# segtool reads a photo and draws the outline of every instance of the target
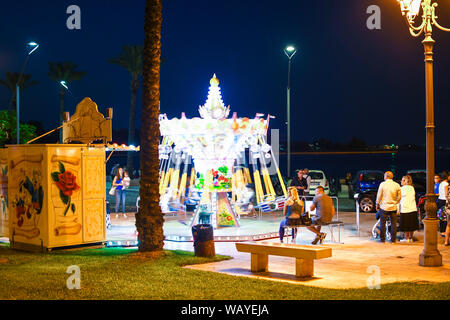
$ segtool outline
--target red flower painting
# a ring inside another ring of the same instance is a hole
[[[60,173],[58,176],[58,180],[56,184],[63,194],[69,197],[72,196],[73,192],[78,190],[81,188],[77,185],[76,181],[76,177],[73,173],[69,171],[65,171],[64,173]]]
[[[51,177],[60,191],[60,197],[62,201],[66,206],[64,212],[64,217],[70,208],[75,215],[76,208],[75,204],[71,202],[71,198],[74,192],[79,190],[80,186],[76,182],[76,176],[70,171],[66,170],[64,164],[61,162],[59,162],[59,172],[55,172],[51,173]]]

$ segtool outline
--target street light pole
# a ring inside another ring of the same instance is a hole
[[[60,84],[63,87],[59,89],[62,91],[60,92],[61,96],[60,115],[60,125],[64,124],[63,123],[63,115],[64,109],[63,111],[64,99],[64,89],[68,91],[69,91],[69,89],[66,81],[61,79]],[[63,144],[63,134],[62,130],[60,130],[59,135],[59,140],[60,144]]]
[[[411,35],[418,37],[424,32],[425,38],[422,42],[424,46],[425,62],[426,98],[426,151],[427,189],[425,209],[426,211],[426,217],[423,221],[424,225],[424,249],[419,258],[419,266],[442,266],[442,256],[437,248],[437,237],[439,221],[436,216],[437,210],[434,189],[435,161],[435,154],[434,131],[435,127],[434,120],[434,99],[433,76],[433,47],[435,42],[432,38],[433,25],[442,30],[450,32],[450,30],[439,25],[435,13],[435,9],[439,4],[430,2],[433,0],[397,0],[400,4],[402,12],[406,19]],[[414,24],[421,7],[423,12],[421,24],[417,28]]]
[[[291,123],[290,118],[290,82],[291,64],[292,58],[295,54],[298,51],[292,46],[287,46],[284,51],[287,56],[289,60],[288,65],[288,70],[287,93],[287,174],[288,180],[291,175],[291,132],[290,127]]]
[[[16,84],[16,135],[17,141],[16,139],[17,144],[20,144],[20,83],[23,75],[30,56],[39,46],[39,44],[35,42],[31,42],[27,44],[32,47],[33,47],[31,51],[28,54],[24,64],[20,75]]]

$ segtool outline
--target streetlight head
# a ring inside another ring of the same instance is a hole
[[[284,50],[285,53],[290,60],[295,54],[296,54],[297,50],[294,46],[287,46]]]
[[[420,10],[421,4],[423,0],[396,0],[399,2],[403,15],[406,15],[409,20],[414,20],[417,15],[418,15]]]
[[[32,48],[28,55],[31,55],[39,46],[39,44],[35,42],[29,42],[28,45],[29,46]]]
[[[289,47],[286,47],[286,51],[288,52],[292,52],[295,51],[295,47],[291,46],[287,46]]]
[[[68,90],[68,87],[66,81],[60,81],[60,83],[64,88]]]

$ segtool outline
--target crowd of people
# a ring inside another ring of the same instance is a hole
[[[381,242],[386,242],[386,221],[391,222],[388,230],[392,244],[397,241],[397,231],[404,232],[404,239],[399,241],[410,243],[414,242],[414,232],[419,230],[419,217],[412,177],[408,175],[402,176],[401,185],[393,180],[394,175],[390,170],[384,173],[384,181],[379,185],[376,201],[376,217],[379,221],[380,237]],[[326,233],[321,232],[321,227],[331,222],[335,213],[335,209],[331,198],[325,194],[323,186],[318,186],[310,208],[305,208],[305,203],[302,199],[309,195],[310,185],[309,169],[297,170],[297,174],[292,180],[288,192],[288,198],[285,204],[284,213],[285,219],[281,221],[279,230],[280,242],[284,242],[285,226],[297,226],[302,224],[302,215],[309,215],[309,212],[316,210],[315,216],[311,217],[312,225],[306,227],[317,236],[311,244],[322,243],[326,236]],[[450,204],[449,183],[450,175],[445,173],[435,176],[435,188],[436,202],[439,216],[446,216],[447,222],[450,220]],[[445,236],[445,245],[448,246],[450,241],[450,226],[448,223],[442,236]],[[292,234],[294,241],[298,230],[292,227]]]
[[[376,200],[377,218],[380,222],[380,241],[384,243],[386,240],[386,221],[390,221],[390,226],[389,231],[392,244],[397,241],[397,223],[399,227],[399,231],[404,232],[406,238],[400,241],[412,243],[414,240],[413,233],[419,229],[419,220],[417,208],[415,192],[412,179],[410,175],[403,176],[401,182],[401,186],[393,180],[394,175],[390,170],[384,173],[384,180],[379,186]],[[435,191],[438,212],[447,215],[448,222],[450,214],[448,183],[449,176],[445,174],[441,176],[435,175]],[[449,246],[450,225],[447,224],[445,232],[445,245]]]
[[[415,190],[413,186],[412,176],[408,175],[402,176],[401,185],[394,181],[394,175],[390,170],[384,173],[384,181],[379,185],[376,201],[376,217],[379,221],[380,235],[380,242],[386,242],[386,222],[390,221],[389,233],[392,244],[397,241],[397,231],[403,232],[405,236],[400,242],[414,242],[414,232],[419,230],[419,219],[417,207]],[[324,191],[324,186],[318,186],[309,208],[305,208],[305,197],[309,195],[311,180],[309,169],[297,170],[297,174],[292,180],[288,189],[288,196],[284,208],[284,214],[285,218],[281,221],[279,230],[280,242],[284,242],[285,226],[297,226],[303,224],[303,218],[310,219],[310,225],[305,227],[316,235],[311,244],[322,243],[328,234],[321,231],[322,226],[330,223],[335,215],[335,208],[332,200]],[[130,184],[130,177],[127,170],[119,166],[115,166],[112,173],[113,177],[110,194],[115,196],[115,210],[116,218],[119,217],[120,204],[123,217],[127,218],[125,209],[126,197],[126,191]],[[446,215],[447,223],[450,219],[450,212],[449,175],[445,173],[440,175],[435,175],[435,191],[437,209],[440,216]],[[441,235],[445,236],[445,245],[449,246],[450,226],[448,223],[445,232]],[[297,233],[297,228],[292,227],[294,241]],[[316,212],[314,216],[309,215],[312,210]]]

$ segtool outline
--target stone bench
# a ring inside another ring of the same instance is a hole
[[[332,256],[332,249],[327,247],[277,243],[273,242],[264,242],[252,242],[236,243],[236,249],[240,252],[246,252],[251,253],[251,272],[268,272],[268,256],[272,255],[290,257],[296,258],[296,277],[313,277],[314,273],[314,259],[320,259],[327,258]]]

